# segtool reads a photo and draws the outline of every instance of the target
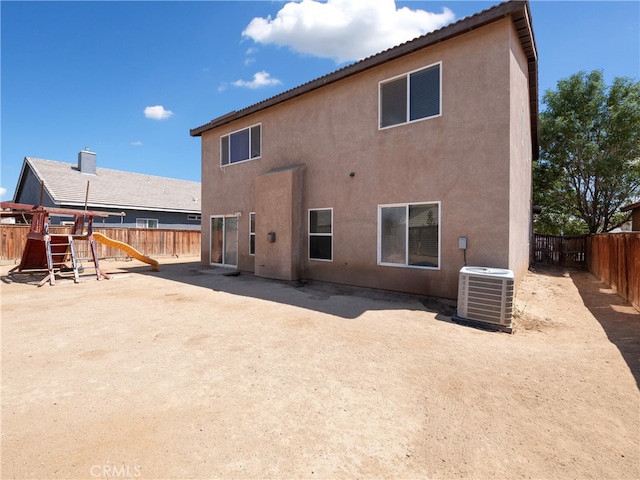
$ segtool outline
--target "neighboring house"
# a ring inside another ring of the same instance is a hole
[[[621,208],[622,213],[623,212],[631,211],[631,225],[629,230],[634,231],[640,231],[640,201],[635,203],[631,204]]]
[[[84,209],[85,205],[90,210],[125,213],[125,217],[111,217],[96,219],[94,226],[141,228],[200,229],[201,205],[200,199],[201,191],[200,183],[96,167],[96,153],[85,150],[78,153],[78,165],[57,161],[25,157],[13,199],[13,202],[54,207]],[[58,216],[51,219],[53,224],[63,224],[74,219]]]
[[[191,136],[201,136],[203,197],[202,263],[254,272],[258,276],[285,280],[310,279],[456,299],[460,267],[466,264],[512,269],[519,281],[528,269],[532,230],[531,167],[538,150],[537,56],[528,2],[516,1],[499,5],[246,108],[229,113],[191,131]]]

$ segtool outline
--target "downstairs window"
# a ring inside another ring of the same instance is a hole
[[[421,268],[440,268],[440,202],[430,203],[379,205],[378,218],[378,264],[382,265]]]
[[[308,223],[309,227],[308,245],[309,255],[309,259],[316,260],[332,261],[333,248],[332,241],[333,232],[332,227],[332,208],[327,209],[309,209],[309,219]]]

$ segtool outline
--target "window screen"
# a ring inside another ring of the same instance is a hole
[[[228,165],[229,163],[229,136],[225,136],[221,137],[221,165]]]
[[[250,130],[247,129],[234,133],[230,135],[230,159],[231,163],[239,162],[240,161],[249,159],[249,131]]]
[[[406,76],[402,78],[382,84],[380,88],[380,99],[381,105],[380,128],[406,122],[407,114],[407,87]]]
[[[382,264],[411,267],[440,268],[440,250],[439,246],[440,236],[440,203],[420,203],[414,204],[379,206],[379,254],[378,263]]]
[[[410,75],[410,121],[411,121],[440,114],[440,79],[439,66],[435,66],[427,69],[416,72]]]
[[[440,64],[429,67],[380,84],[380,128],[388,127],[440,115],[441,92],[440,73]]]
[[[251,158],[255,158],[261,156],[261,127],[262,126],[258,125],[251,128]]]
[[[380,260],[382,263],[401,264],[405,264],[406,260],[405,250],[406,242],[406,206],[388,207],[382,208],[380,217],[381,227],[380,239],[381,245],[381,256]]]
[[[316,260],[324,260],[331,261],[333,252],[332,245],[332,209],[319,209],[317,210],[309,210],[309,258]]]
[[[250,215],[250,247],[249,245],[250,251],[250,255],[255,255],[255,236],[256,238],[255,231],[255,212],[251,212]]]

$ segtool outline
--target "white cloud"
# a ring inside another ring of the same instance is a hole
[[[157,120],[163,120],[167,119],[173,115],[173,112],[170,110],[166,110],[162,105],[157,105],[155,106],[147,106],[144,110],[144,114],[146,118]]]
[[[334,59],[338,63],[361,59],[400,44],[446,25],[455,19],[453,12],[445,7],[441,13],[434,13],[421,10],[412,10],[406,7],[396,9],[395,0],[328,0],[324,2],[313,0],[286,3],[273,19],[270,15],[266,18],[255,17],[241,34],[259,43],[287,46],[299,53]]]
[[[265,71],[254,73],[253,80],[250,81],[240,80],[233,82],[233,85],[237,87],[244,87],[252,89],[256,89],[264,87],[272,86],[281,84],[282,82],[276,78],[272,78],[269,73]]]
[[[0,197],[3,197],[6,193],[7,192],[6,188],[2,187],[0,187]]]
[[[131,144],[133,146],[141,146],[144,144],[140,141],[132,141]]]

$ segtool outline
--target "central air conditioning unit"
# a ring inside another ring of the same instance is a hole
[[[468,266],[461,269],[459,273],[459,282],[457,311],[452,320],[460,323],[497,330],[505,331],[511,333],[514,295],[514,273],[510,270],[496,268]]]

